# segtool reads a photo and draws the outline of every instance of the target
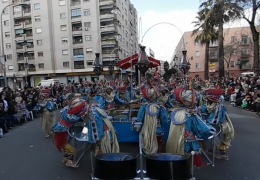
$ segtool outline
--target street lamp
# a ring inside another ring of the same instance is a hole
[[[99,80],[99,77],[101,74],[103,70],[103,67],[100,61],[100,53],[95,53],[96,59],[95,57],[94,66],[93,64],[94,71],[98,77]]]
[[[111,76],[114,72],[114,64],[111,60],[108,67],[109,73]]]
[[[5,60],[6,62],[4,51],[4,38],[3,23],[3,14],[6,8],[10,7],[11,6],[18,6],[22,5],[26,6],[30,6],[30,5],[23,3],[11,3],[13,4],[9,4],[4,7],[3,8],[0,14],[0,18],[1,34],[1,42],[2,40],[1,49],[2,56],[1,57],[1,61],[4,71],[4,81],[5,87],[7,87],[7,83],[6,70],[6,65]]]
[[[189,73],[190,65],[192,65],[188,62],[187,57],[187,50],[183,50],[182,52],[183,56],[183,58],[180,65],[179,66],[180,71],[185,75],[187,75],[188,71]]]
[[[173,61],[177,62],[178,58],[175,54]]]
[[[167,60],[164,64],[164,69],[166,73],[169,69],[169,64]]]
[[[143,46],[140,46],[140,53],[138,59],[137,65],[140,72],[144,77],[145,73],[149,68],[150,62],[149,63],[148,58],[146,54],[145,49],[147,47]]]

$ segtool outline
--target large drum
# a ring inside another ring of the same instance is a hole
[[[134,154],[122,153],[113,153],[109,154],[102,154],[98,155],[95,157],[95,161],[94,174],[95,178],[104,179],[114,180],[117,179],[134,179],[137,175],[137,156],[133,155]]]
[[[67,143],[71,145],[73,148],[74,153],[73,155],[73,159],[74,163],[78,163],[83,156],[87,149],[88,143],[88,129],[89,128],[78,125],[74,125],[74,126],[69,127],[68,132],[68,138]]]
[[[128,117],[125,115],[117,115],[112,119],[115,121],[128,121]]]
[[[188,180],[193,178],[192,171],[192,158],[190,155],[189,157],[172,154],[154,154],[146,156],[146,174],[149,178],[154,179],[165,179]]]

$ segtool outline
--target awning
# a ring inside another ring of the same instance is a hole
[[[82,37],[82,34],[74,34],[71,36],[76,37]]]
[[[77,21],[75,22],[71,22],[71,24],[78,24],[83,23],[81,21]]]
[[[240,61],[240,65],[241,65],[245,64],[249,62],[248,58],[247,60],[238,60]]]

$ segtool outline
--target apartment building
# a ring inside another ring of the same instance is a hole
[[[233,74],[237,76],[243,72],[252,71],[253,65],[253,43],[251,33],[249,27],[240,27],[238,28],[230,28],[224,29],[224,48],[225,68],[225,72],[231,75]],[[179,65],[181,63],[182,55],[182,50],[184,49],[183,42],[185,44],[185,48],[187,51],[187,57],[191,65],[189,77],[193,77],[198,76],[204,79],[205,46],[198,42],[193,41],[195,38],[191,36],[193,32],[185,32],[183,36],[185,40],[181,39],[176,47],[175,55],[178,57],[173,64]],[[218,75],[219,66],[218,61],[218,43],[219,42],[215,41],[210,43],[209,58],[209,75]]]
[[[23,87],[24,83],[27,82],[33,86],[38,84],[40,80],[52,78],[58,79],[63,83],[78,82],[86,80],[92,81],[98,78],[93,71],[93,62],[95,59],[95,53],[100,53],[104,67],[104,71],[99,78],[109,78],[108,68],[107,67],[110,61],[116,61],[127,57],[137,52],[138,45],[137,24],[137,12],[133,5],[129,0],[0,0],[0,10],[3,11],[3,30],[4,52],[6,56],[6,68],[8,84],[13,87],[14,76],[19,86]],[[12,3],[18,4],[23,2],[23,5],[13,6],[3,9],[3,8]],[[116,67],[114,74],[120,73]],[[3,70],[1,70],[1,75],[0,79],[3,79]]]

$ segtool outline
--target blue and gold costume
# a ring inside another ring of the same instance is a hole
[[[233,139],[235,134],[233,125],[227,113],[226,107],[221,103],[220,102],[220,98],[223,93],[223,90],[219,89],[207,89],[205,92],[205,98],[207,98],[207,102],[199,108],[202,114],[204,114],[204,117],[207,122],[212,124],[216,124],[220,126],[222,130],[221,133],[221,138],[217,137],[216,136],[215,141],[220,151],[220,155],[216,156],[217,158],[221,159],[228,160],[229,158],[226,152],[227,149],[231,146],[231,142]]]
[[[109,87],[107,90],[110,89],[110,95],[107,91],[104,93],[101,88],[100,91],[95,97],[95,102],[90,109],[89,119],[88,123],[89,133],[88,131],[89,141],[91,143],[96,144],[96,149],[95,153],[97,154],[102,153],[115,153],[119,152],[119,147],[115,131],[111,122],[108,118],[108,114],[107,114],[106,110],[110,110],[114,108],[114,103],[118,104],[122,104],[125,102],[119,98],[118,97],[118,96],[113,93],[113,89]]]
[[[137,120],[142,123],[142,128],[140,133],[142,134],[142,147],[145,154],[152,154],[156,153],[161,150],[163,144],[162,137],[162,136],[164,132],[161,126],[163,124],[168,123],[169,118],[166,109],[162,106],[158,105],[158,101],[159,93],[158,88],[154,86],[153,79],[153,73],[147,72],[146,75],[147,81],[145,81],[141,87],[141,90],[142,94],[146,101],[140,108],[138,112]]]

